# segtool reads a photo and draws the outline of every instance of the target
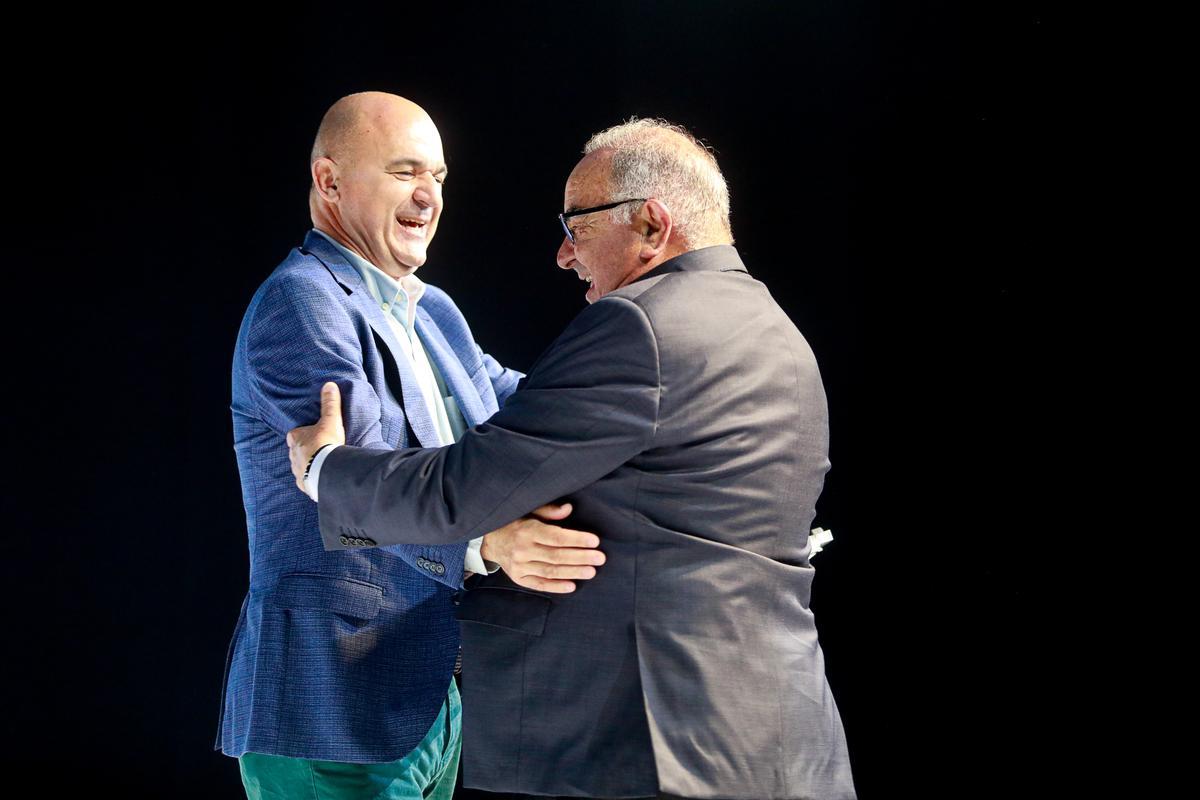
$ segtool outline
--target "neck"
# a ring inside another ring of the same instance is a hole
[[[311,221],[314,228],[365,259],[369,260],[366,256],[351,240],[349,236],[334,215],[330,214],[327,209],[320,206],[311,207]]]

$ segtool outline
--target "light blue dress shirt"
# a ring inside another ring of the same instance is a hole
[[[425,290],[425,284],[413,274],[398,281],[320,230],[314,230],[341,252],[360,274],[369,293],[387,315],[388,322],[408,358],[438,433],[441,445],[447,445],[459,440],[468,427],[456,401],[436,367],[430,360],[415,328],[416,307]],[[483,538],[475,538],[468,543],[464,564],[466,571],[480,573],[496,571],[497,565],[486,565],[479,553]],[[326,448],[314,462],[305,483],[308,494],[316,501],[320,467],[331,448]]]

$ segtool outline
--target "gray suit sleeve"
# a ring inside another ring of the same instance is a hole
[[[344,549],[343,537],[372,540],[377,544],[437,544],[468,540],[486,533],[601,478],[647,448],[656,429],[660,389],[658,350],[650,321],[640,307],[626,299],[610,296],[586,308],[535,364],[525,383],[489,421],[468,431],[460,441],[448,447],[383,452],[347,446],[335,449],[326,460],[319,478],[320,526],[326,549]]]

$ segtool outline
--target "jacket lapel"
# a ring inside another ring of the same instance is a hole
[[[371,328],[390,354],[399,373],[405,417],[422,447],[437,447],[441,441],[420,390],[410,360],[396,338],[383,312],[371,296],[358,272],[339,251],[319,234],[310,231],[304,242],[304,250],[319,258],[341,286],[348,291],[352,301],[364,316]]]
[[[486,420],[490,415],[485,409],[478,392],[464,368],[438,327],[424,308],[418,305],[416,317],[416,329],[428,355],[457,402],[468,427],[472,427]]]

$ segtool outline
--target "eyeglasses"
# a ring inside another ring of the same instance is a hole
[[[575,237],[573,232],[567,224],[567,220],[571,218],[592,213],[611,209],[623,204],[630,202],[645,202],[645,198],[631,198],[594,207],[566,212],[558,214],[558,218],[561,224],[567,238],[573,246],[575,243]]]

